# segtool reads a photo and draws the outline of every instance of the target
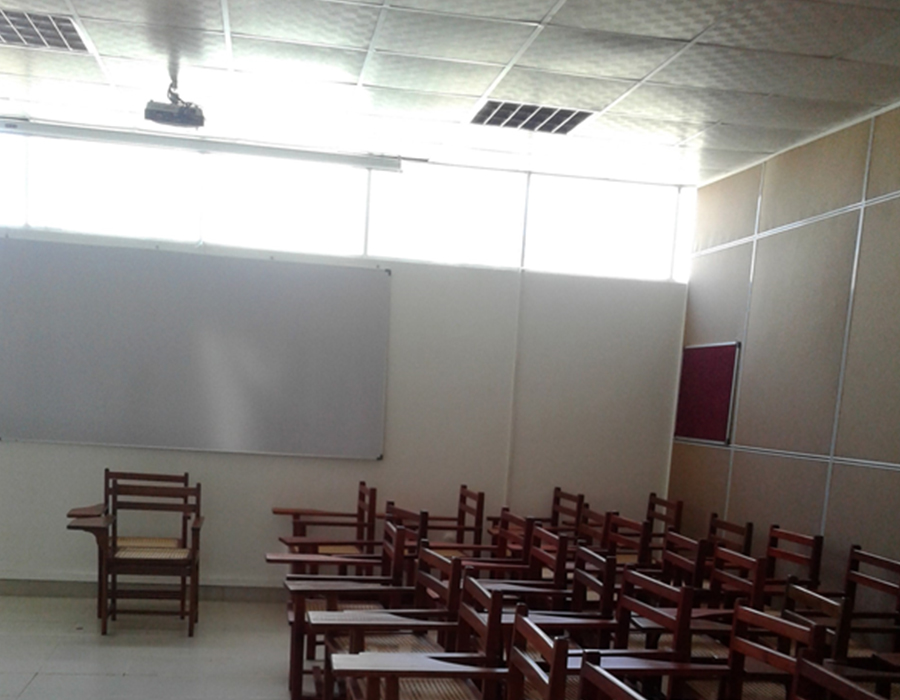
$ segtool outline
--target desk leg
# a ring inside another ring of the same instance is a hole
[[[303,693],[304,640],[305,632],[305,595],[292,593],[292,606],[294,614],[294,618],[291,628],[290,661],[289,676],[289,687],[291,694],[291,700],[301,700]]]

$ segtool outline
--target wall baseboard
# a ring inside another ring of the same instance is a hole
[[[97,594],[97,584],[91,582],[31,580],[23,579],[0,579],[0,596],[94,598]],[[205,601],[283,603],[287,599],[283,588],[240,586],[200,585],[200,598]]]

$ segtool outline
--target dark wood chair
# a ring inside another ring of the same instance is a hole
[[[115,514],[110,523],[110,533],[104,557],[105,579],[108,575],[108,585],[102,585],[101,618],[102,633],[107,634],[107,619],[115,620],[119,614],[175,614],[188,619],[188,634],[193,637],[194,627],[198,621],[200,541],[200,530],[202,525],[200,485],[188,486],[146,485],[116,480],[111,485],[111,510]],[[177,516],[177,523],[171,523],[179,534],[185,526],[189,529],[190,537],[181,547],[166,547],[144,546],[143,537],[134,538],[121,532],[126,526],[127,512],[167,514]],[[179,600],[179,609],[174,611],[163,609],[130,609],[121,607],[119,601],[124,599]],[[178,586],[120,587],[118,578],[122,575],[155,579],[178,578]]]
[[[768,600],[783,593],[790,577],[798,584],[814,591],[819,587],[823,548],[823,537],[819,535],[808,535],[785,530],[776,525],[772,525],[769,530],[766,553],[767,563],[766,580],[766,595]]]
[[[645,519],[650,522],[651,530],[651,549],[655,556],[660,556],[663,548],[663,539],[666,532],[673,531],[677,533],[681,532],[683,512],[683,501],[666,499],[659,496],[654,492],[650,492]]]
[[[582,511],[586,507],[584,495],[566,492],[560,487],[554,487],[551,503],[551,511],[549,517],[540,519],[544,528],[551,531],[570,535],[575,533],[581,520]]]
[[[527,608],[520,606],[516,611],[512,636],[512,647],[510,652],[507,700],[562,700],[576,697],[578,689],[578,676],[568,674],[568,640],[564,637],[551,638],[529,618]]]
[[[749,556],[751,552],[753,535],[753,522],[747,522],[743,525],[721,519],[717,513],[711,513],[707,538],[713,546],[718,545],[724,548],[730,549]]]
[[[459,492],[456,515],[439,516],[431,515],[428,522],[429,529],[428,538],[434,548],[445,552],[448,556],[474,554],[483,543],[485,524],[485,492],[470,490],[466,484],[461,484]],[[438,534],[442,537],[451,536],[451,542],[440,541]],[[472,545],[477,549],[461,549],[465,545]],[[454,549],[453,544],[460,545]]]
[[[91,529],[77,526],[84,526],[87,519],[100,519],[92,521],[96,525],[100,525],[100,530],[104,530],[115,521],[115,513],[112,500],[112,492],[113,484],[118,482],[136,485],[168,485],[189,487],[189,474],[158,474],[134,472],[115,471],[107,468],[104,472],[103,502],[89,506],[72,508],[66,516],[81,521],[68,529]],[[163,537],[147,536],[119,537],[117,541],[119,546],[146,547],[183,548],[188,540],[188,520],[183,518],[180,536]],[[98,539],[98,580],[97,613],[98,618],[102,617],[101,588],[100,583],[104,575],[103,566],[106,544],[101,547]],[[104,534],[104,543],[109,540]],[[109,516],[109,521],[103,520]]]
[[[858,545],[853,545],[850,550],[844,583],[844,592],[852,634],[863,634],[884,640],[884,644],[893,652],[900,652],[900,562],[864,550]],[[864,602],[863,597],[868,598],[870,602]]]
[[[602,549],[604,541],[604,530],[607,516],[606,512],[595,511],[586,505],[582,510],[581,519],[575,533],[575,538],[579,546],[583,546],[596,551]]]
[[[642,695],[601,667],[589,661],[589,657],[585,657],[581,669],[578,697],[582,700],[647,700]]]
[[[647,520],[642,522],[627,518],[614,512],[606,513],[603,535],[602,550],[612,556],[616,557],[620,565],[629,564],[641,567],[652,567],[651,554],[651,523]]]
[[[573,612],[585,613],[590,612],[595,614],[602,620],[607,620],[608,624],[598,627],[596,638],[586,639],[583,634],[577,640],[582,647],[608,648],[611,644],[616,625],[615,621],[617,562],[615,556],[606,556],[583,547],[577,547],[575,551],[575,560],[573,574],[571,608]]]
[[[705,539],[696,540],[672,531],[666,531],[663,540],[661,579],[668,583],[676,586],[687,585],[702,590],[707,577],[708,565],[711,560],[713,548],[711,542]]]
[[[369,700],[417,700],[424,697],[458,700],[499,700],[502,686],[507,676],[507,669],[502,664],[502,636],[501,631],[503,596],[499,591],[491,593],[484,590],[482,594],[489,601],[487,610],[482,612],[475,609],[465,593],[465,588],[480,587],[480,581],[467,578],[465,584],[463,602],[460,608],[456,650],[434,653],[388,653],[366,652],[358,654],[339,654],[331,657],[335,677],[346,679],[348,697]]]
[[[795,668],[795,675],[789,700],[821,700],[825,698],[841,698],[841,700],[883,700],[880,696],[869,691],[823,666],[804,658],[799,658]]]

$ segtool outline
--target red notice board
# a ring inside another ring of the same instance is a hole
[[[733,393],[736,380],[740,343],[691,346],[684,348],[676,420],[675,437],[704,440],[729,444],[731,437],[731,417]]]

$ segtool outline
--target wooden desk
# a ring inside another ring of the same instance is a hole
[[[106,559],[109,542],[110,526],[115,518],[108,515],[86,516],[72,516],[72,512],[85,511],[97,507],[90,507],[83,509],[74,509],[68,513],[73,518],[66,527],[70,530],[80,530],[92,534],[95,538],[98,549],[98,594],[97,613],[105,629],[106,621],[106,598],[108,582]]]

